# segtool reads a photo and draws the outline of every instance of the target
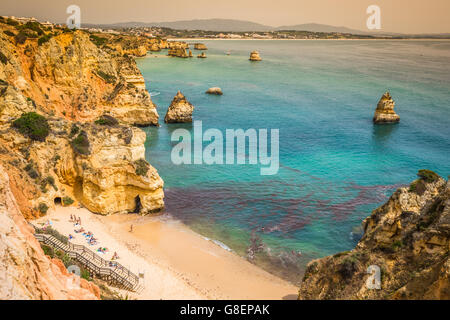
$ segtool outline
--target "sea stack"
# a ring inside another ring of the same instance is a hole
[[[193,57],[193,54],[191,50],[189,50],[189,56],[190,58]]]
[[[378,104],[372,121],[376,124],[394,123],[398,123],[400,121],[400,117],[394,112],[395,103],[391,96],[389,92],[386,92],[381,98]]]
[[[192,122],[192,115],[194,107],[179,90],[176,95],[172,101],[169,107],[164,120],[167,123],[179,123]]]
[[[194,49],[197,50],[208,50],[205,44],[201,43],[195,43],[194,45]]]
[[[217,87],[214,87],[210,88],[204,93],[208,94],[219,95],[223,95],[223,93],[221,89],[222,88]]]
[[[250,54],[250,56],[249,60],[252,61],[260,61],[262,60],[260,56],[258,51],[254,50],[256,51],[252,51]]]
[[[204,53],[206,52],[203,52],[196,57],[198,58],[207,58],[206,54]]]

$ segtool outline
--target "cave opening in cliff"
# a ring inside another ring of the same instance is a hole
[[[62,205],[62,201],[61,197],[57,197],[55,198],[54,199],[54,204],[57,205]]]
[[[142,206],[141,202],[140,197],[138,194],[135,198],[135,208],[133,212],[134,213],[140,213]]]

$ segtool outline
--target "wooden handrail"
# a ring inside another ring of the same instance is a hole
[[[122,266],[121,264],[114,262],[114,267],[111,266],[110,262],[104,259],[84,246],[70,243],[65,244],[58,239],[51,235],[42,233],[37,233],[33,236],[39,241],[61,250],[89,269],[95,271],[95,273],[101,277],[109,277],[123,286],[127,289],[134,291],[139,287],[139,278],[129,270]]]

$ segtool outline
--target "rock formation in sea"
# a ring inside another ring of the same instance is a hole
[[[223,95],[223,93],[221,89],[222,88],[217,87],[214,87],[210,88],[204,93],[208,94],[219,95]]]
[[[192,58],[193,56],[193,54],[191,50],[189,50],[189,57]]]
[[[197,50],[208,50],[205,44],[201,43],[195,43],[194,45],[194,49]]]
[[[168,42],[168,44],[169,49],[168,52],[168,56],[184,58],[188,58],[189,56],[188,52],[189,46],[187,43],[183,42],[175,41]]]
[[[207,58],[206,54],[204,53],[206,52],[203,52],[196,57],[198,58]]]
[[[194,107],[185,97],[179,90],[176,95],[173,99],[169,107],[164,120],[167,123],[177,123],[192,122],[192,115]]]
[[[386,92],[379,101],[372,121],[376,124],[391,123],[397,123],[400,121],[400,117],[394,112],[395,103],[391,96],[389,92]]]
[[[420,170],[418,174],[419,178],[406,187],[399,188],[384,205],[376,209],[363,222],[364,235],[354,249],[310,262],[305,272],[299,293],[299,299],[450,299],[450,182],[443,179],[430,170]],[[380,289],[374,289],[372,285],[376,284],[375,273],[372,277],[368,272],[376,272],[377,267],[380,273]]]
[[[254,50],[256,51],[252,51],[250,54],[250,56],[249,60],[252,61],[260,61],[262,60],[260,56],[258,51]]]
[[[100,299],[100,289],[94,284],[83,279],[74,279],[79,277],[69,273],[60,259],[51,259],[45,255],[39,243],[33,236],[33,228],[25,221],[10,187],[9,176],[0,164],[0,283],[0,300],[20,299],[29,300],[65,300]],[[78,288],[71,284],[80,283]]]
[[[146,89],[144,80],[133,59],[103,42],[83,31],[65,32],[55,29],[47,34],[44,43],[34,38],[24,38],[22,43],[16,43],[15,37],[9,35],[17,33],[14,27],[0,23],[0,29],[6,32],[0,32],[0,54],[6,57],[0,65],[0,76],[3,95],[0,95],[0,103],[9,109],[0,109],[0,118],[15,117],[23,110],[17,106],[28,104],[27,110],[37,110],[67,119],[85,122],[94,120],[104,113],[109,112],[124,124],[158,125],[158,113]],[[147,50],[143,47],[135,49],[143,53]],[[18,95],[24,97],[25,101],[19,101]]]

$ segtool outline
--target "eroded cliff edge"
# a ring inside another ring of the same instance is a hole
[[[131,212],[149,213],[163,209],[163,182],[154,168],[146,162],[144,144],[146,136],[142,130],[132,126],[158,125],[158,113],[146,89],[143,77],[129,54],[136,51],[136,43],[149,43],[128,37],[124,39],[118,36],[101,42],[99,37],[83,31],[73,31],[62,28],[47,29],[38,23],[14,26],[0,21],[0,162],[11,178],[11,187],[23,215],[28,218],[44,215],[47,209],[67,199],[81,203],[93,212],[104,214]],[[28,136],[13,124],[21,117],[25,126],[33,126],[33,122],[46,122],[49,132],[42,136]],[[146,51],[144,46],[137,51]],[[107,116],[113,123],[104,120]]]
[[[364,234],[355,249],[313,261],[308,264],[299,293],[299,299],[450,299],[450,261],[449,257],[450,241],[450,183],[429,170],[422,170],[418,172],[419,178],[408,187],[399,188],[384,205],[376,209],[363,222]],[[381,274],[381,289],[372,289],[365,284],[369,277],[367,268],[372,265],[379,266]]]
[[[100,291],[97,286],[83,279],[79,280],[80,286],[69,286],[76,280],[72,278],[77,276],[69,274],[60,260],[50,258],[45,255],[38,242],[34,237],[32,228],[28,225],[20,211],[16,201],[10,189],[9,178],[1,165],[0,167],[0,284],[0,299],[45,299],[59,299],[63,300],[70,299],[100,299]]]

